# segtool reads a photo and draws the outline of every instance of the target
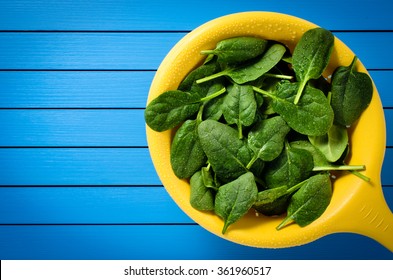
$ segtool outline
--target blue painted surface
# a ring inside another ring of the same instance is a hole
[[[6,30],[164,30],[190,30],[211,19],[231,13],[255,10],[260,11],[270,11],[295,15],[330,29],[339,30],[393,30],[393,24],[391,17],[391,7],[389,1],[383,0],[331,0],[327,3],[322,1],[301,1],[283,0],[279,1],[259,0],[238,1],[234,0],[224,1],[211,1],[191,0],[186,3],[181,0],[164,1],[128,0],[94,0],[70,1],[64,0],[58,1],[52,5],[50,1],[28,0],[9,1],[3,0],[0,12],[0,28]]]
[[[156,70],[151,71],[86,71],[82,72],[78,71],[4,71],[0,72],[0,79],[2,83],[2,93],[0,96],[0,107],[3,108],[117,108],[138,108],[143,109],[146,104],[146,95]],[[388,83],[388,75],[379,75],[386,72],[374,72],[379,77],[379,82],[382,86]],[[384,97],[389,98],[390,94]],[[390,104],[393,104],[393,99]]]
[[[124,0],[70,1],[0,1],[0,259],[393,259],[393,254],[369,238],[353,234],[334,234],[303,246],[278,250],[250,248],[226,241],[206,231],[185,215],[171,199],[161,184],[150,159],[145,136],[143,113],[150,84],[158,66],[172,46],[189,31],[208,20],[230,13],[254,10],[282,12],[302,17],[331,30],[355,52],[368,69],[379,91],[384,107],[387,126],[387,148],[381,176],[385,198],[393,209],[393,103],[391,81],[393,70],[392,56],[385,55],[389,46],[393,44],[393,25],[390,0],[313,1],[203,1],[128,1]]]

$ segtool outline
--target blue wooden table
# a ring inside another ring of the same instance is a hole
[[[391,53],[393,42],[393,26],[391,1],[385,0],[276,1],[260,0],[230,1],[180,0],[173,1],[125,0],[68,1],[0,0],[0,259],[393,259],[393,254],[371,239],[358,235],[346,233],[332,235],[303,246],[285,249],[259,249],[242,246],[224,240],[206,231],[185,215],[169,197],[156,174],[150,158],[146,140],[143,114],[150,84],[157,68],[168,51],[186,34],[204,22],[223,15],[245,11],[273,11],[301,17],[332,31],[354,51],[368,69],[379,91],[383,103],[387,126],[387,146],[382,175],[384,195],[393,209],[393,96],[392,92],[393,60]]]

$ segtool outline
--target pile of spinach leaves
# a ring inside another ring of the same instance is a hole
[[[280,215],[286,213],[286,218],[276,228],[280,229],[293,221],[303,227],[317,219],[329,205],[332,194],[332,171],[346,170],[367,181],[369,179],[358,171],[365,170],[365,165],[351,166],[345,164],[345,159],[349,152],[349,138],[347,129],[357,120],[370,103],[373,91],[371,79],[367,74],[358,72],[355,65],[357,58],[348,66],[341,66],[336,69],[329,80],[321,76],[329,63],[334,43],[334,37],[330,31],[322,28],[313,28],[304,34],[292,53],[282,43],[255,37],[236,37],[220,41],[214,50],[205,50],[201,52],[206,58],[205,63],[193,70],[181,83],[177,89],[165,92],[149,103],[145,111],[145,119],[148,126],[157,131],[163,131],[178,127],[172,143],[170,156],[172,169],[178,178],[189,179],[191,189],[190,202],[193,207],[201,211],[212,211],[224,220],[223,233],[252,208],[264,215]]]

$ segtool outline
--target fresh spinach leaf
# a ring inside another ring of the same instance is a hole
[[[324,154],[318,149],[308,141],[302,140],[297,140],[299,141],[294,141],[289,144],[293,148],[305,150],[307,151],[312,155],[314,167],[330,166],[331,164],[326,158]]]
[[[220,67],[218,63],[210,62],[212,63],[205,64],[198,67],[189,73],[181,83],[178,87],[178,90],[194,93],[198,94],[201,99],[206,96],[208,92],[210,87],[215,83],[222,83],[216,80],[208,83],[200,84],[196,83],[196,79],[197,80],[202,78],[213,74],[220,70]]]
[[[349,126],[355,122],[359,118],[361,114],[368,106],[371,101],[373,92],[373,87],[371,79],[367,74],[355,71],[355,65],[357,58],[355,56],[352,62],[349,66],[342,66],[337,68],[332,77],[332,94],[331,105],[333,108],[335,116],[335,121],[340,124],[345,126]]]
[[[198,83],[203,83],[219,77],[226,76],[230,77],[235,83],[239,84],[243,84],[257,79],[270,70],[280,61],[287,49],[281,44],[274,44],[264,53],[260,59],[253,63],[240,66],[229,67],[219,72],[196,81]]]
[[[163,93],[149,103],[146,108],[144,114],[145,120],[148,126],[154,130],[161,132],[173,128],[177,126],[192,116],[198,111],[200,106],[199,102],[200,98],[197,94],[193,94],[177,90],[169,91]]]
[[[250,172],[248,172],[238,177],[236,180],[221,186],[218,191],[215,200],[215,213],[224,220],[224,226],[222,230],[223,235],[227,230],[227,228],[238,220],[245,215],[254,204],[256,200],[258,192],[257,186],[254,179],[254,175]]]
[[[256,159],[261,159],[264,161],[271,161],[278,157],[283,149],[285,137],[290,130],[289,126],[286,123],[280,116],[276,116],[271,118],[266,119],[259,122],[252,128],[248,135],[248,144],[254,153],[252,160],[248,163],[247,167],[250,168]]]
[[[249,126],[253,124],[255,117],[257,109],[257,104],[255,98],[254,92],[252,86],[246,85],[239,85],[235,84],[228,87],[228,94],[225,96],[222,108],[222,112],[225,119],[228,124],[236,124],[238,128],[238,134],[240,139],[243,139],[242,128],[244,126]]]
[[[206,120],[201,122],[198,128],[198,134],[203,149],[213,170],[219,179],[225,183],[235,179],[249,170],[245,167],[252,157],[252,153],[244,141],[238,138],[237,130],[225,124],[212,120]]]
[[[318,79],[326,68],[330,60],[331,53],[334,45],[334,35],[329,31],[322,28],[314,28],[305,32],[295,47],[292,58],[292,65],[297,79],[300,83],[296,96],[294,100],[294,104],[298,103],[305,86],[310,79]]]
[[[205,186],[202,175],[202,171],[198,171],[191,177],[190,182],[190,203],[192,207],[198,210],[205,211],[215,210],[214,209],[214,199],[215,195],[213,190]]]
[[[254,90],[258,92],[266,95],[272,98],[272,107],[287,123],[294,130],[302,134],[310,136],[317,136],[326,134],[329,130],[333,123],[334,116],[333,111],[326,96],[319,90],[306,85],[301,101],[296,106],[293,102],[300,84],[296,83],[286,83],[288,82],[279,84],[274,94],[262,90],[254,87]]]
[[[242,36],[221,40],[223,41],[218,42],[214,50],[205,50],[201,51],[201,54],[212,54],[218,56],[218,62],[222,65],[231,65],[241,63],[247,61],[256,57],[260,55],[265,51],[268,41],[260,38],[247,36]]]
[[[217,121],[221,118],[223,109],[224,95],[221,95],[217,97],[204,102],[204,106],[203,115],[203,119],[208,119],[217,120]],[[220,83],[214,83],[209,89],[207,94],[206,97],[209,97],[224,88],[224,85]]]
[[[280,215],[286,212],[289,201],[289,196],[287,192],[288,187],[284,185],[285,186],[277,187],[278,188],[264,190],[258,193],[256,201],[253,206],[258,212],[268,216],[276,215]]]
[[[202,167],[201,172],[202,177],[204,185],[208,188],[215,189],[213,190],[218,190],[218,188],[216,180],[215,180],[213,175],[211,172],[210,164],[209,163],[208,167]]]
[[[314,167],[313,157],[307,150],[294,148],[290,144],[286,143],[285,147],[279,157],[278,157],[273,161],[266,164],[264,175],[265,173],[264,180],[268,188],[275,188],[283,186],[287,186],[291,187],[295,185],[308,178],[311,174]]]
[[[333,124],[329,130],[328,133],[322,136],[309,136],[309,140],[315,147],[321,151],[329,162],[335,162],[340,159],[341,156],[347,148],[349,143],[347,128],[340,125]]]
[[[197,120],[186,120],[182,125],[177,131],[172,142],[170,154],[170,160],[172,168],[176,176],[181,179],[185,178],[189,178],[206,163],[207,158],[204,152],[200,143],[197,131]]]
[[[282,228],[292,221],[296,222],[299,226],[303,227],[311,223],[322,215],[330,203],[332,195],[332,190],[330,178],[328,172],[311,176],[307,181],[291,198],[289,203],[287,216],[280,224],[277,228],[278,230]]]

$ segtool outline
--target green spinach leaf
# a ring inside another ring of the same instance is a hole
[[[296,96],[294,100],[294,104],[298,103],[306,83],[311,79],[318,79],[326,68],[329,62],[334,43],[334,35],[329,31],[322,28],[313,28],[304,33],[294,49],[292,60],[292,65],[297,79],[300,83]]]
[[[250,172],[247,172],[235,180],[226,184],[221,186],[218,191],[215,200],[215,213],[224,220],[224,226],[221,232],[224,234],[229,226],[234,223],[246,214],[249,210],[254,204],[256,200],[258,192],[257,186],[254,179],[254,175]]]
[[[310,152],[306,151],[308,150],[294,148],[290,144],[286,143],[284,149],[280,155],[273,161],[266,164],[264,175],[265,173],[264,180],[268,188],[275,188],[283,186],[287,186],[291,187],[306,179],[310,176],[312,171],[314,167],[313,158]]]
[[[275,112],[281,115],[282,117],[292,129],[302,134],[310,136],[317,136],[326,134],[329,130],[333,123],[334,116],[333,111],[326,96],[319,90],[306,85],[301,101],[296,106],[293,102],[300,84],[296,83],[281,83],[277,88],[274,95],[270,93],[254,87],[254,90],[272,98],[272,106]]]
[[[246,85],[239,85],[235,84],[228,87],[228,94],[225,96],[222,108],[222,112],[225,119],[228,124],[236,124],[238,128],[238,134],[240,139],[243,139],[242,128],[244,126],[249,126],[253,124],[255,117],[257,109],[257,104],[255,98],[254,92],[252,86]]]
[[[249,170],[245,167],[252,157],[252,154],[245,142],[239,139],[237,131],[231,127],[225,124],[212,120],[206,120],[201,122],[198,128],[198,134],[203,149],[213,170],[219,179],[225,182],[232,181]]]
[[[286,212],[289,201],[289,196],[287,192],[288,186],[282,186],[272,189],[264,190],[258,193],[256,201],[253,206],[258,212],[268,216],[276,215],[280,215]]]
[[[192,207],[198,210],[205,211],[215,210],[214,209],[214,197],[215,195],[213,190],[205,186],[201,172],[202,171],[198,171],[191,177],[190,182],[190,203]]]
[[[290,130],[289,126],[286,123],[280,116],[276,116],[271,118],[266,119],[259,122],[252,128],[248,135],[248,144],[254,153],[254,157],[247,166],[249,168],[254,162],[258,158],[264,161],[271,161],[278,157],[283,149],[285,137]]]
[[[293,148],[305,150],[307,151],[312,155],[314,167],[330,166],[331,164],[326,158],[324,154],[318,149],[308,141],[302,140],[297,140],[299,141],[294,141],[289,144]]]
[[[145,120],[148,126],[154,130],[161,132],[173,128],[177,126],[198,112],[200,106],[199,102],[200,98],[197,94],[193,94],[177,90],[169,91],[163,93],[149,103],[146,108],[144,114]]]
[[[224,100],[225,95],[221,95],[217,97],[206,101],[205,100],[203,114],[203,119],[209,119],[216,120],[218,121],[221,117],[223,113],[222,112]],[[224,88],[224,86],[220,83],[214,83],[209,89],[207,94],[206,97],[211,98],[209,97]]]
[[[189,73],[181,83],[178,87],[178,90],[199,94],[197,95],[202,98],[206,96],[208,92],[210,87],[215,83],[221,83],[221,81],[219,80],[212,81],[208,83],[200,84],[196,83],[196,79],[197,80],[202,78],[213,74],[220,70],[220,67],[218,63],[211,63],[205,64],[198,67]]]
[[[349,143],[347,129],[340,125],[333,124],[329,130],[328,133],[322,136],[309,136],[309,141],[317,148],[321,151],[329,162],[335,162],[340,159],[341,156],[347,148]]]
[[[211,172],[210,164],[209,163],[208,167],[202,167],[201,172],[202,177],[204,185],[208,188],[215,189],[213,190],[218,190],[218,188],[216,180],[215,180],[213,175]]]
[[[231,65],[241,63],[247,61],[256,57],[260,55],[265,51],[268,41],[260,38],[246,36],[244,37],[236,37],[223,40],[217,43],[215,50],[205,50],[201,51],[201,54],[215,54],[218,58],[218,62],[222,65]]]
[[[299,226],[303,227],[311,223],[322,215],[330,203],[332,192],[331,181],[328,173],[313,175],[307,181],[291,198],[288,208],[287,216],[280,224],[277,228],[279,230],[292,221],[296,222]]]
[[[368,106],[371,101],[373,92],[373,86],[370,77],[366,74],[355,70],[356,57],[355,56],[351,64],[352,65],[338,67],[332,77],[332,95],[331,104],[333,108],[335,116],[335,121],[340,124],[345,126],[349,126],[355,122],[359,118],[361,114]]]
[[[183,124],[177,131],[172,142],[170,154],[170,160],[172,168],[176,176],[182,179],[190,177],[206,163],[207,158],[204,152],[200,143],[197,131],[197,127],[198,125],[196,120],[186,120]]]
[[[226,76],[230,77],[235,83],[239,84],[243,84],[257,79],[270,70],[280,61],[286,51],[286,49],[283,45],[279,44],[274,44],[267,50],[259,60],[253,63],[240,66],[233,67],[229,67],[219,72],[196,81],[198,83],[203,83],[219,77]]]

